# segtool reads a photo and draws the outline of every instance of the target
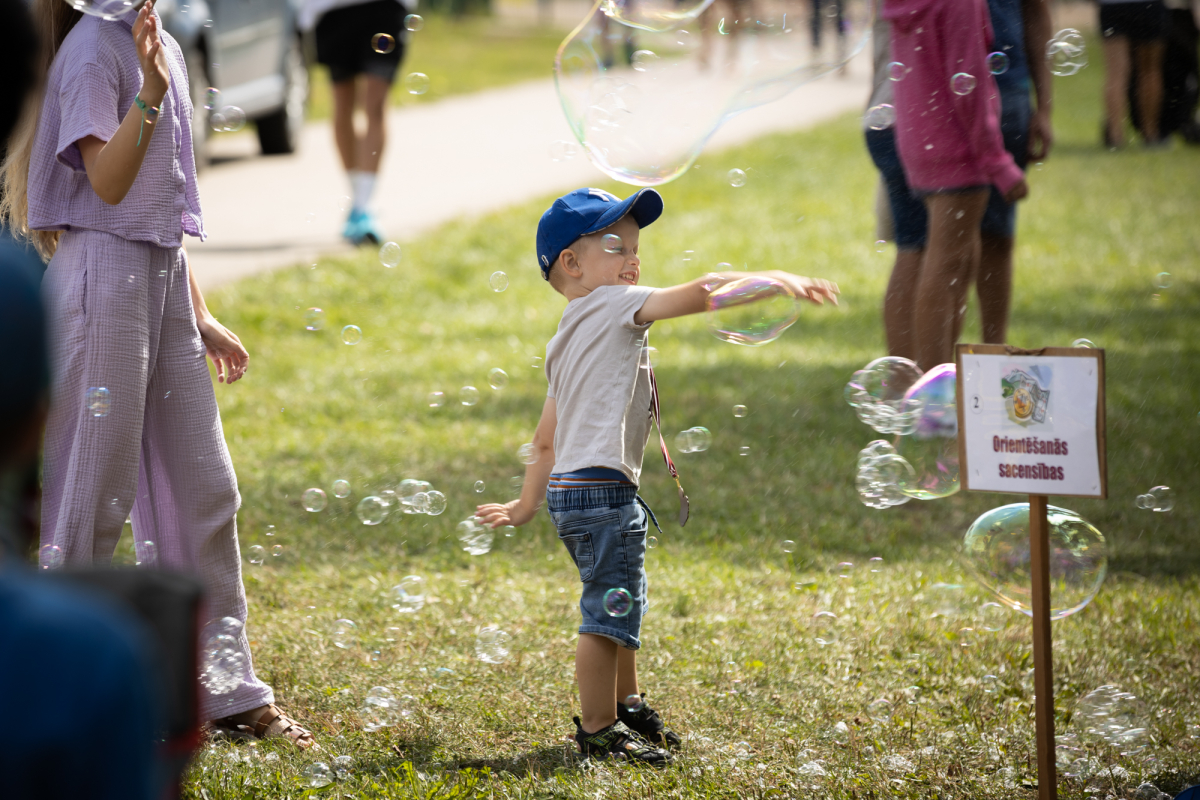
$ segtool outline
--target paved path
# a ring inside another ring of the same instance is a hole
[[[375,197],[380,224],[389,237],[401,242],[456,218],[486,213],[540,196],[605,180],[582,154],[569,161],[553,162],[548,154],[551,142],[572,138],[550,79],[390,111],[388,144]],[[338,237],[345,217],[344,204],[348,190],[327,121],[308,124],[296,156],[258,157],[257,140],[251,133],[220,137],[213,142],[217,162],[200,176],[200,190],[209,240],[187,246],[200,283],[208,288],[268,269],[312,261],[319,254],[348,250]],[[865,51],[854,60],[845,76],[828,76],[791,93],[781,101],[743,113],[725,125],[707,146],[708,153],[774,132],[804,129],[851,110],[861,110],[869,93],[870,55]]]

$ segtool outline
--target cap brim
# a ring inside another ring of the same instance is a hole
[[[595,233],[611,226],[628,214],[632,214],[640,229],[644,228],[659,218],[663,211],[664,205],[660,194],[652,188],[643,188],[637,192],[606,211],[589,230],[585,231],[583,235]]]

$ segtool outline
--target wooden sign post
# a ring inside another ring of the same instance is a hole
[[[1048,348],[1032,351],[997,345],[956,345],[959,475],[963,490],[1028,494],[1033,644],[1038,791],[1040,800],[1055,800],[1057,793],[1051,618],[1050,532],[1048,518],[1048,495],[1106,498],[1104,350],[1088,348]]]

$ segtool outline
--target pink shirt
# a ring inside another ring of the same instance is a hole
[[[192,149],[191,122],[193,113],[184,58],[177,42],[159,27],[171,79],[140,170],[126,197],[117,205],[108,205],[96,195],[87,177],[76,141],[90,135],[109,142],[142,87],[142,74],[131,31],[137,12],[132,11],[111,23],[85,14],[67,35],[50,68],[32,152],[28,191],[30,228],[41,230],[87,229],[108,232],[129,240],[150,242],[163,247],[180,247],[184,233],[205,239]]]
[[[999,122],[1000,102],[995,82],[987,66],[988,46],[993,36],[985,0],[884,0],[882,16],[891,23],[892,58],[908,67],[905,77],[894,84],[896,116],[895,130],[898,149],[910,187],[925,192],[993,185],[1003,194],[1023,179],[1023,173],[1004,148]],[[952,90],[952,78],[960,72],[974,77],[975,87],[964,95]]]

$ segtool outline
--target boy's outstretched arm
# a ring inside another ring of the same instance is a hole
[[[640,324],[698,313],[706,310],[706,299],[713,289],[731,281],[747,277],[757,276],[773,278],[788,286],[800,298],[807,299],[816,304],[822,304],[826,298],[837,304],[838,287],[834,282],[795,275],[784,271],[773,270],[760,272],[732,272],[712,273],[684,284],[656,290],[649,296],[634,317],[635,323]]]
[[[527,466],[520,498],[503,504],[483,504],[478,506],[475,515],[483,524],[493,528],[504,525],[520,526],[531,520],[539,509],[545,496],[550,475],[555,462],[554,439],[557,422],[556,403],[554,397],[547,397],[532,443],[537,460]]]

